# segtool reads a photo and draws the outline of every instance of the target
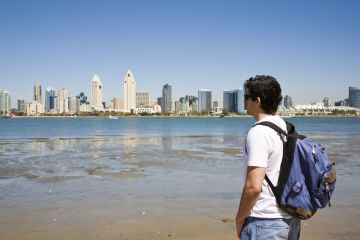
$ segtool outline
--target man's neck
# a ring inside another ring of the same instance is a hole
[[[254,115],[254,117],[256,121],[257,122],[262,120],[270,116],[274,116],[272,114],[268,114],[264,112],[258,112],[258,113]]]

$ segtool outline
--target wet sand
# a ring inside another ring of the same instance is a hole
[[[48,213],[57,209],[39,211],[31,210],[23,212],[19,212],[14,216],[8,216],[6,226],[2,224],[1,228],[0,239],[17,240],[32,239],[36,240],[47,239],[114,239],[147,239],[151,240],[162,239],[191,239],[195,240],[216,239],[235,239],[235,226],[233,222],[225,222],[220,219],[209,218],[202,216],[160,216],[154,217],[146,214],[133,219],[121,220],[111,217],[104,216],[104,214],[96,211],[92,211],[80,213],[76,211],[70,213],[60,214],[58,219],[51,219]],[[359,215],[354,213],[350,210],[344,209],[345,213],[338,217],[332,216],[329,214],[320,214],[310,220],[302,222],[302,228],[301,239],[358,239],[360,232],[360,226],[358,222]]]

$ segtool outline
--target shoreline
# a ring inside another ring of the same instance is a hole
[[[146,118],[156,118],[154,119],[163,118],[169,119],[173,118],[175,119],[188,118],[190,119],[195,118],[200,118],[204,119],[208,118],[211,119],[222,118],[218,116],[156,116],[158,115],[150,116],[139,116],[135,115],[125,116],[110,115],[100,116],[79,116],[75,115],[73,116],[20,116],[4,117],[0,117],[0,119],[27,119],[25,118],[32,119],[62,119],[60,118],[69,119],[79,118],[82,119],[112,119],[109,117],[113,117],[115,118],[111,120],[122,119],[126,119],[139,118],[137,119]],[[292,117],[283,116],[279,115],[279,116],[285,118],[283,119],[302,118],[360,118],[360,116],[358,115],[311,115],[303,116],[305,115],[297,116],[290,116]],[[242,118],[252,118],[252,116],[248,115],[231,115],[233,116],[228,116],[222,117],[223,119]]]

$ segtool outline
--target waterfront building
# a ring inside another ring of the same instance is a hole
[[[113,98],[111,101],[111,106],[112,110],[116,112],[120,112],[123,108],[123,103],[121,99],[122,98]]]
[[[324,107],[331,107],[332,106],[332,102],[330,98],[326,97],[323,99]]]
[[[26,113],[26,105],[25,100],[17,100],[17,109],[19,113]]]
[[[293,104],[292,97],[288,95],[285,95],[283,102],[283,106],[286,108],[293,108]]]
[[[161,107],[162,97],[158,97],[157,100],[157,105],[160,105]]]
[[[149,107],[150,105],[150,96],[149,92],[139,92],[137,93],[136,94],[136,106],[137,108],[142,107]]]
[[[80,103],[79,99],[78,99],[75,97],[68,97],[68,106],[69,112],[70,114],[74,114],[79,113],[80,109]]]
[[[34,91],[33,100],[38,102],[42,103],[42,94],[41,85],[37,84],[34,87]]]
[[[210,90],[206,89],[202,89],[198,90],[198,112],[202,113],[207,112],[211,112],[212,94],[212,93]]]
[[[124,112],[134,112],[136,108],[136,82],[133,73],[132,74],[131,70],[128,70],[125,76],[124,81]]]
[[[218,108],[219,106],[219,102],[217,101],[213,101],[213,108]]]
[[[56,112],[60,114],[67,113],[69,112],[68,103],[68,90],[64,88],[60,89],[62,90],[57,91],[55,101],[56,108]]]
[[[223,93],[223,110],[228,112],[244,114],[245,113],[244,98],[244,91],[241,89],[237,89],[233,90],[224,90]]]
[[[45,113],[49,113],[50,112],[55,111],[56,105],[55,106],[56,96],[56,91],[50,87],[48,87],[45,92]]]
[[[360,88],[354,87],[349,87],[349,106],[352,107],[356,108],[360,108]]]
[[[37,101],[32,101],[34,102],[27,103],[26,106],[26,114],[29,115],[34,115],[43,114],[44,112],[44,107],[42,103]]]
[[[180,99],[179,97],[179,101],[175,101],[175,112],[178,113],[183,114],[188,112],[189,110],[189,106],[185,99],[185,97],[181,97]]]
[[[339,106],[345,107],[349,106],[349,99],[347,98],[348,99],[341,100],[334,103],[334,106],[340,107]]]
[[[79,103],[79,112],[91,112],[90,102],[87,101],[87,96],[82,92],[80,92],[80,94],[76,96],[77,102],[78,105]]]
[[[0,91],[0,115],[10,113],[11,103],[11,99],[9,93],[6,91]]]
[[[172,104],[172,86],[168,84],[165,84],[163,87],[162,91],[161,108],[163,113],[169,113],[173,111]]]
[[[104,109],[103,104],[103,100],[102,83],[99,76],[95,74],[94,74],[92,79],[91,86],[91,94],[90,105],[93,110],[98,111],[103,111]]]

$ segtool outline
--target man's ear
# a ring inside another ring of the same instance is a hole
[[[258,96],[256,99],[256,103],[260,105],[261,104],[261,100]]]

